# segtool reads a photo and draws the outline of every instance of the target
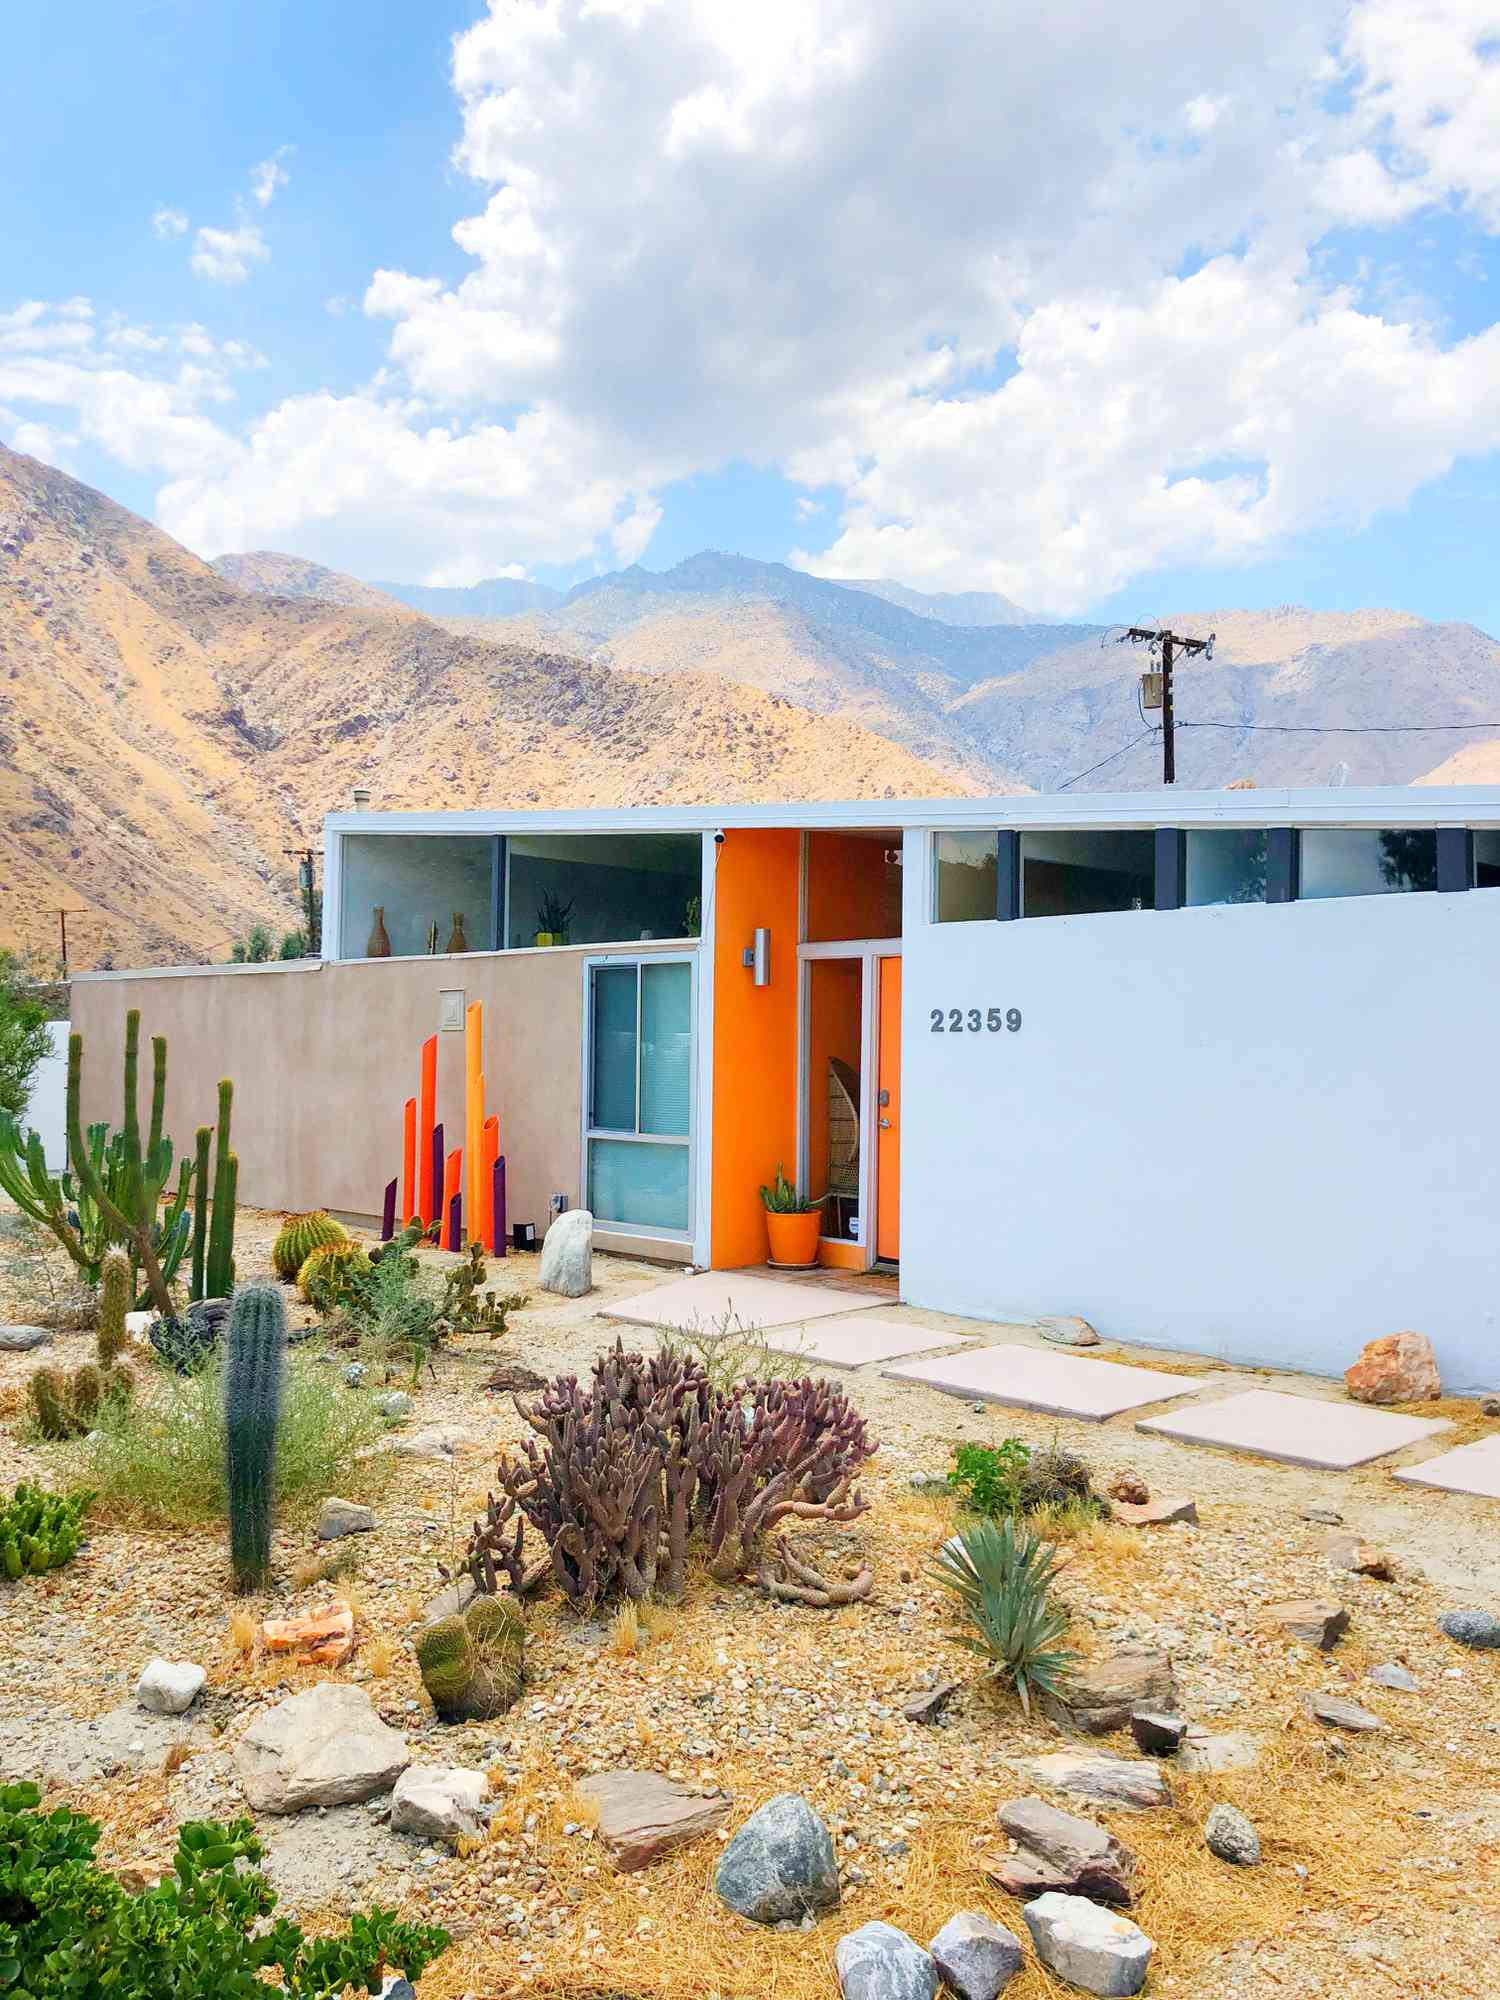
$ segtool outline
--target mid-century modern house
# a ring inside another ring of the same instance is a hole
[[[323,959],[80,976],[73,983],[73,1021],[86,1034],[86,1112],[111,1114],[124,1009],[171,1040],[170,1122],[188,1132],[211,1109],[217,1076],[234,1076],[241,1200],[375,1217],[402,1158],[402,1119],[424,1041],[437,1036],[436,1115],[461,1128],[466,1011],[481,1001],[487,1104],[497,1115],[511,1218],[544,1227],[559,1204],[590,1207],[601,1247],[718,1268],[761,1264],[767,1251],[758,1189],[779,1167],[823,1203],[822,1260],[849,1270],[895,1265],[909,1304],[994,1319],[1045,1312],[1083,1314],[1111,1338],[1334,1372],[1371,1336],[1409,1326],[1430,1334],[1453,1389],[1500,1384],[1500,788],[1194,792],[559,812],[335,813],[326,823]]]

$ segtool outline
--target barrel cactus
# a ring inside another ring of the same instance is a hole
[[[372,1268],[369,1257],[361,1246],[349,1239],[323,1243],[311,1252],[298,1271],[297,1282],[303,1298],[323,1312],[334,1310],[349,1298],[358,1280],[369,1273]]]
[[[348,1240],[344,1227],[322,1210],[289,1216],[276,1237],[272,1250],[272,1263],[279,1277],[288,1282],[296,1281],[303,1266],[313,1251],[321,1246]]]
[[[236,1293],[229,1315],[224,1380],[226,1466],[232,1579],[237,1590],[261,1589],[269,1579],[275,1469],[287,1340],[285,1305],[279,1289],[272,1285],[248,1285]]]
[[[482,1594],[474,1598],[463,1613],[448,1616],[427,1627],[417,1641],[416,1652],[423,1683],[438,1715],[447,1720],[488,1720],[506,1712],[518,1698],[523,1679],[525,1629],[514,1601],[503,1596]]]

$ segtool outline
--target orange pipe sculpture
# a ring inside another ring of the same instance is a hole
[[[467,1005],[465,1016],[465,1064],[466,1068],[464,1150],[465,1192],[463,1207],[466,1240],[475,1240],[480,1213],[479,1176],[480,1139],[483,1120],[482,1028],[483,1016],[481,1002]]]
[[[474,1233],[489,1251],[496,1254],[494,1198],[494,1168],[499,1155],[499,1119],[495,1114],[485,1118],[481,1134],[479,1188],[479,1206]]]
[[[416,1213],[417,1105],[416,1098],[408,1098],[404,1105],[403,1128],[403,1165],[400,1224],[404,1227]]]
[[[442,1226],[446,1228],[449,1205],[454,1195],[460,1192],[463,1148],[456,1148],[448,1153],[445,1164],[441,1216]]]
[[[421,1050],[420,1092],[418,1122],[419,1128],[417,1213],[424,1225],[430,1225],[436,1218],[432,1141],[436,1120],[436,1082],[438,1037],[434,1034],[423,1042]]]

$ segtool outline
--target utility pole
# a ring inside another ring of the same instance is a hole
[[[1162,715],[1163,783],[1169,785],[1175,783],[1175,721],[1173,671],[1177,651],[1189,657],[1200,655],[1211,659],[1216,634],[1211,634],[1207,640],[1195,639],[1176,634],[1168,628],[1130,627],[1121,637],[1121,642],[1146,643],[1160,660],[1160,668],[1140,675],[1142,709],[1158,709]]]
[[[321,943],[315,893],[314,852],[310,847],[282,849],[284,856],[298,860],[298,882],[303,896],[306,924],[307,949],[310,955],[318,955]]]
[[[66,924],[68,915],[78,916],[87,914],[86,910],[58,908],[50,913],[58,915],[60,926],[60,942],[61,976],[65,982],[68,977],[68,950]]]

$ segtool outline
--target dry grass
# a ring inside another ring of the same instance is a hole
[[[230,1614],[227,1630],[229,1647],[233,1653],[243,1659],[248,1659],[254,1650],[258,1628],[258,1621],[250,1611],[238,1608]]]
[[[373,1679],[384,1679],[389,1677],[401,1656],[401,1647],[391,1638],[383,1633],[370,1641],[362,1650],[361,1659]]]

